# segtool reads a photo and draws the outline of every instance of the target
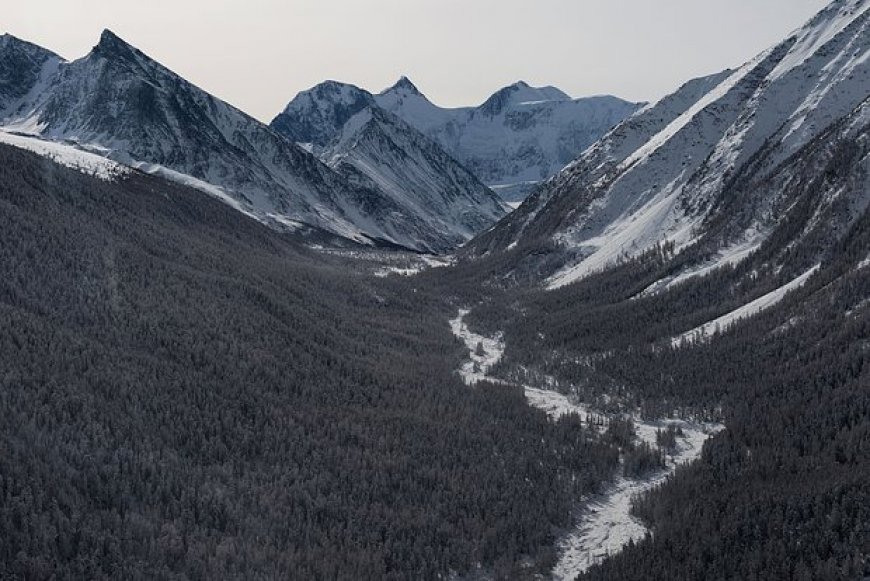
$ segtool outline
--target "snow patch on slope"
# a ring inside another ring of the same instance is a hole
[[[772,72],[770,78],[775,79],[782,77],[811,58],[826,44],[858,18],[870,7],[864,0],[848,0],[844,2],[834,2],[813,21],[821,20],[821,26],[805,27],[794,32],[796,42],[793,48],[789,53]],[[829,12],[837,11],[835,16],[826,18]]]
[[[788,283],[753,301],[720,317],[684,333],[672,339],[672,345],[676,347],[686,344],[704,340],[718,332],[724,331],[739,321],[752,317],[778,304],[789,292],[797,289],[804,285],[811,276],[819,269],[821,265],[817,265]]]
[[[547,282],[547,288],[555,289],[572,283],[615,264],[623,258],[632,258],[661,242],[673,242],[677,251],[692,243],[694,234],[701,222],[701,217],[688,218],[678,208],[679,196],[682,190],[676,181],[665,187],[640,208],[631,208],[612,221],[601,234],[585,240],[580,248],[586,256],[582,260],[554,274]],[[557,237],[558,241],[565,243],[574,236],[571,232]],[[603,203],[595,206],[603,207]]]
[[[179,172],[158,164],[136,161],[129,165],[145,173],[151,174],[185,186],[193,188],[212,196],[235,209],[255,219],[263,221],[262,215],[258,215],[253,208],[230,195],[221,187],[204,181],[189,175]]]
[[[563,286],[628,259],[635,258],[663,242],[673,243],[677,250],[688,247],[709,232],[710,227],[744,228],[744,223],[753,223],[764,233],[772,233],[779,218],[777,204],[788,198],[788,187],[779,182],[764,182],[767,175],[783,176],[783,163],[854,111],[867,98],[870,75],[870,2],[866,0],[838,0],[790,37],[725,77],[713,77],[716,85],[701,95],[689,90],[691,104],[682,109],[668,106],[663,109],[672,113],[642,122],[658,106],[642,111],[620,125],[536,193],[535,209],[523,211],[503,229],[506,235],[492,239],[502,247],[518,236],[550,237],[558,245],[565,266],[546,281],[550,289]],[[727,203],[730,187],[736,188],[746,199],[738,213]]]
[[[574,99],[554,87],[532,87],[522,81],[498,90],[481,106],[449,109],[439,107],[431,102],[405,79],[374,98],[379,106],[401,118],[438,143],[486,184],[510,201],[522,200],[541,182],[559,171],[616,124],[637,110],[643,104],[631,103],[609,96]]]
[[[662,130],[624,160],[619,169],[624,170],[648,158],[683,129],[700,113],[712,104],[724,97],[761,62],[768,57],[771,51],[766,51],[733,73],[721,83],[699,100]]]
[[[130,173],[130,168],[95,154],[80,149],[74,145],[44,140],[31,136],[27,136],[8,132],[0,128],[0,142],[8,145],[27,150],[50,159],[59,164],[76,170],[82,173],[93,176],[105,181],[114,181]]]
[[[651,296],[660,292],[668,290],[681,283],[691,279],[704,276],[726,266],[735,266],[742,262],[759,249],[766,237],[754,229],[742,242],[720,249],[716,254],[715,258],[694,266],[688,267],[678,274],[657,281],[646,288],[637,296],[642,297]]]

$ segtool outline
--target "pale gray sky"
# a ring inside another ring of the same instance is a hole
[[[431,100],[443,106],[477,105],[497,89],[520,79],[536,85],[552,84],[575,96],[610,93],[632,100],[655,100],[691,78],[738,65],[777,42],[827,4],[825,0],[153,0],[12,0],[5,2],[0,29],[49,48],[70,60],[85,55],[96,42],[102,29],[106,27],[189,80],[264,121],[270,121],[296,93],[326,79],[344,80],[377,92],[406,74]]]

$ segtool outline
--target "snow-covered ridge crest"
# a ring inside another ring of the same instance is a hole
[[[533,87],[522,80],[497,91],[480,106],[449,109],[437,106],[416,89],[410,90],[401,82],[374,97],[378,105],[398,116],[437,142],[489,186],[495,188],[506,201],[520,201],[538,184],[555,174],[601,136],[644,104],[630,103],[611,96],[602,96],[574,99],[555,87]]]
[[[312,144],[315,152],[335,138],[344,124],[363,109],[376,106],[395,115],[442,147],[449,155],[468,168],[480,180],[508,201],[520,199],[539,182],[555,173],[601,135],[640,106],[607,96],[573,99],[555,87],[533,87],[523,80],[499,90],[478,107],[444,108],[435,105],[405,76],[391,87],[375,95],[351,84],[327,81],[297,95],[271,125],[298,143]]]
[[[786,284],[726,314],[671,339],[672,346],[677,347],[703,341],[708,340],[716,333],[725,331],[734,325],[773,307],[782,301],[788,293],[801,288],[821,266],[817,265]]]
[[[492,230],[471,243],[468,253],[479,256],[524,243],[555,246],[560,270],[545,272],[549,288],[561,287],[666,245],[676,254],[695,248],[685,272],[702,270],[712,256],[721,255],[718,264],[734,264],[751,256],[751,252],[731,252],[736,241],[747,241],[747,248],[760,248],[777,229],[786,210],[795,206],[794,195],[814,178],[798,160],[799,155],[820,169],[838,153],[821,142],[846,144],[867,127],[857,110],[870,94],[870,0],[837,0],[790,36],[733,72],[694,82],[621,123],[537,191],[530,200]],[[832,194],[820,197],[820,210],[839,197],[862,198],[855,185],[841,196]]]
[[[506,214],[507,209],[498,197],[465,168],[453,159],[437,144],[397,117],[374,105],[362,110],[346,122],[337,138],[323,149],[322,158],[328,165],[352,181],[377,189],[421,221],[418,231],[419,242],[436,252],[465,242]]]

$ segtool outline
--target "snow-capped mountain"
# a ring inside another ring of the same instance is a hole
[[[400,119],[376,106],[370,106],[357,113],[346,122],[337,138],[323,149],[322,159],[353,183],[383,192],[400,206],[410,210],[408,220],[420,220],[421,244],[439,250],[457,246],[487,228],[506,213],[506,208],[496,195],[464,167],[453,159],[438,145]]]
[[[319,150],[335,139],[349,119],[366,108],[375,105],[374,98],[369,92],[350,84],[331,81],[327,81],[297,95],[277,117],[272,121],[271,126],[277,131],[293,141],[313,150]]]
[[[402,209],[404,219],[413,224],[418,237],[418,246],[441,252],[456,247],[493,224],[507,213],[507,208],[494,193],[436,143],[396,116],[380,108],[372,94],[353,85],[328,81],[297,95],[272,122],[272,128],[319,156],[322,161],[339,173],[353,185],[382,192]]]
[[[451,154],[508,201],[520,201],[539,183],[555,174],[615,125],[642,106],[609,96],[572,99],[559,89],[552,87],[535,88],[521,81],[498,91],[478,107],[451,109],[440,108],[429,101],[408,79],[403,77],[398,83],[375,97],[378,105],[400,117],[439,143]]]
[[[421,236],[422,219],[380,190],[353,185],[308,152],[267,126],[198,88],[109,32],[104,32],[98,45],[86,56],[71,63],[16,39],[7,37],[0,46],[0,62],[11,64],[0,70],[3,90],[3,123],[4,129],[70,143],[139,169],[196,185],[273,226],[295,229],[302,223],[363,243],[382,241],[428,252],[436,248],[419,241],[432,238],[430,229]]]
[[[7,116],[21,113],[22,109],[31,100],[32,95],[41,91],[46,80],[55,74],[63,59],[57,55],[43,48],[5,33],[0,38],[0,95],[0,115]]]
[[[573,99],[555,87],[534,88],[523,82],[501,89],[480,106],[452,109],[442,108],[429,101],[408,78],[402,77],[395,85],[377,95],[350,84],[328,81],[298,95],[272,122],[272,127],[307,149],[317,152],[335,138],[343,126],[353,115],[368,107],[377,106],[395,115],[437,143],[451,156],[462,164],[507,201],[520,201],[541,181],[555,174],[616,124],[638,109],[639,105],[608,96]]]
[[[867,105],[870,89],[870,0],[837,0],[781,43],[736,70],[692,81],[670,96],[625,120],[529,198],[517,211],[468,246],[470,256],[515,250],[519,256],[534,248],[548,257],[536,259],[538,272],[549,275],[549,285],[558,287],[659,246],[696,259],[668,282],[724,264],[739,262],[757,250],[782,255],[802,245],[821,220],[832,233],[849,225],[870,203],[870,184],[860,175],[867,170]]]

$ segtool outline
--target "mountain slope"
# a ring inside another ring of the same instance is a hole
[[[443,317],[454,310],[438,295],[402,277],[384,279],[358,274],[356,262],[312,251],[194,189],[136,171],[104,181],[41,157],[0,143],[0,414],[15,421],[1,421],[0,579],[223,578],[369,580],[431,578],[476,574],[485,569],[546,568],[554,529],[567,526],[576,497],[591,493],[617,467],[617,451],[609,444],[596,442],[579,422],[556,424],[526,406],[521,393],[500,386],[469,389],[454,373],[460,354]]]
[[[0,87],[0,116],[19,115],[35,95],[43,90],[43,85],[55,74],[63,59],[50,51],[38,46],[19,39],[9,34],[0,35]]]
[[[505,214],[505,208],[498,198],[470,172],[450,157],[442,148],[396,117],[377,107],[370,107],[361,111],[347,121],[340,134],[323,152],[322,159],[353,183],[381,191],[392,198],[398,206],[408,209],[413,218],[421,221],[420,244],[439,250],[445,250],[465,242],[488,227]]]
[[[625,259],[639,256],[657,247],[673,253],[692,249],[696,265],[685,264],[685,275],[700,266],[713,267],[745,258],[776,229],[799,188],[796,179],[812,180],[795,172],[807,164],[817,138],[841,123],[850,126],[834,140],[845,143],[862,138],[865,103],[870,91],[870,33],[867,0],[838,0],[790,37],[730,74],[694,81],[670,97],[622,123],[542,188],[515,213],[469,246],[469,256],[545,247],[548,265],[539,268],[553,286],[565,285]],[[867,192],[859,185],[818,200],[819,210],[840,196],[859,209]],[[787,244],[796,243],[804,234],[797,233]],[[861,167],[862,159],[851,162]]]
[[[366,108],[374,105],[374,98],[370,93],[353,85],[331,81],[326,81],[309,90],[299,93],[271,123],[271,127],[295,143],[309,144],[315,152],[322,148],[335,138],[350,118]]]
[[[191,176],[221,188],[250,212],[262,218],[301,220],[356,240],[364,240],[366,234],[383,235],[383,229],[360,229],[354,199],[369,195],[349,190],[340,178],[312,157],[253,119],[190,84],[106,30],[98,44],[86,57],[61,65],[44,91],[36,95],[24,110],[8,118],[4,124],[13,127],[33,127],[39,135],[48,138],[73,141],[124,163],[148,169],[154,164]]]
[[[381,241],[421,250],[433,250],[432,246],[417,246],[422,221],[379,190],[352,185],[313,156],[272,129],[196,87],[121,40],[107,30],[89,55],[75,61],[57,63],[55,71],[42,81],[34,82],[36,65],[21,68],[20,83],[15,75],[4,76],[26,96],[19,106],[6,108],[3,124],[8,129],[36,134],[44,138],[69,141],[133,167],[199,185],[252,215],[276,227],[298,229],[301,222],[362,243]],[[52,57],[40,57],[45,61],[40,70],[49,72],[55,61]],[[23,42],[10,43],[20,53]],[[38,92],[27,88],[34,84],[42,86]]]
[[[506,200],[515,201],[523,199],[536,184],[553,175],[616,124],[638,109],[639,105],[608,96],[573,99],[554,87],[535,88],[522,81],[499,90],[480,106],[455,109],[444,109],[432,104],[408,79],[403,78],[395,85],[375,97],[377,104],[400,117],[437,142]]]
[[[355,186],[381,192],[397,206],[413,237],[407,244],[413,247],[438,252],[453,249],[495,223],[507,210],[496,195],[438,145],[411,126],[378,106],[373,95],[353,85],[328,81],[297,95],[270,124],[276,131],[303,145]]]
[[[732,71],[724,72],[690,81],[657,103],[645,107],[618,125],[562,171],[537,190],[501,224],[477,238],[468,250],[479,255],[502,249],[520,242],[529,243],[534,240],[551,236],[561,223],[565,215],[573,211],[573,205],[581,203],[576,199],[583,189],[603,179],[609,173],[614,172],[619,163],[685,112],[707,93],[725,79]]]

